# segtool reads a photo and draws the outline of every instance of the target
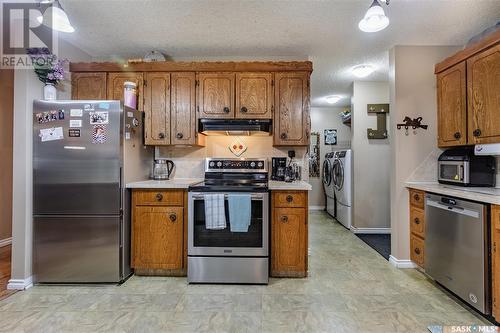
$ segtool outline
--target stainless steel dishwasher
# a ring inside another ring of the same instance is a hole
[[[479,203],[443,196],[431,194],[426,194],[425,203],[426,228],[425,245],[425,272],[436,281],[443,285],[479,311],[485,314],[490,314],[488,257],[487,206]]]

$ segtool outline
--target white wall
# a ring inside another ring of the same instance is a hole
[[[391,228],[392,232],[391,247],[392,256],[400,260],[409,260],[409,215],[408,192],[404,184],[407,180],[420,181],[437,181],[437,159],[441,151],[437,147],[437,116],[436,93],[436,81],[434,73],[434,65],[457,51],[459,47],[423,46],[397,46],[390,50],[390,84],[391,118],[390,134],[391,140]],[[428,125],[428,130],[417,129],[415,135],[411,129],[407,137],[404,129],[396,130],[396,124],[401,122],[406,115],[412,118],[423,117],[422,123]]]
[[[343,123],[339,114],[346,108],[340,107],[311,107],[311,126],[312,132],[320,132],[320,168],[322,168],[325,154],[334,150],[346,148],[350,148],[351,142],[351,128]],[[325,200],[324,191],[321,174],[319,178],[309,178],[309,182],[312,186],[312,191],[309,192],[309,207],[320,208],[325,206]],[[337,145],[324,145],[324,129],[337,129]]]
[[[32,70],[26,69],[15,69],[14,93],[13,168],[13,200],[12,253],[11,279],[9,283],[9,288],[22,289],[30,278],[32,274],[32,112],[33,100],[42,98],[43,85],[38,79]],[[59,40],[59,50],[58,54],[60,58],[66,58],[71,61],[90,61],[91,57],[89,55],[63,40]],[[69,74],[62,86],[64,90],[59,92],[59,99],[70,98]]]
[[[353,223],[354,228],[390,228],[390,190],[389,186],[390,172],[390,139],[367,139],[367,128],[377,129],[377,115],[367,113],[367,104],[374,104],[389,103],[389,82],[354,82],[352,103],[353,107],[352,124],[352,143],[354,170],[353,178],[354,182]]]

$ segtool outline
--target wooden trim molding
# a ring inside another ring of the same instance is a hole
[[[482,51],[483,50],[493,46],[500,42],[500,29],[497,30],[484,38],[478,42],[465,49],[458,52],[435,65],[435,74],[439,73],[468,58]]]
[[[103,62],[79,63],[70,63],[70,72],[184,72],[188,71],[195,72],[271,72],[302,71],[312,72],[313,68],[311,61],[293,61],[263,62],[259,61],[251,62],[182,62],[166,61],[164,62],[148,62],[129,64],[125,63]]]

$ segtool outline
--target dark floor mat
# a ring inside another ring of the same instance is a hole
[[[391,234],[356,234],[356,236],[362,240],[380,254],[388,261],[391,251]]]

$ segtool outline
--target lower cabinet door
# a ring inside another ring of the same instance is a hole
[[[133,237],[133,267],[144,269],[167,269],[171,270],[182,269],[183,265],[183,207],[147,206],[136,206],[134,210]]]
[[[272,224],[272,261],[271,274],[274,276],[295,276],[297,277],[306,276],[307,272],[306,267],[306,258],[307,254],[306,249],[306,208],[274,208],[274,214]]]
[[[410,237],[410,258],[413,262],[422,267],[424,267],[424,240],[412,234]]]

